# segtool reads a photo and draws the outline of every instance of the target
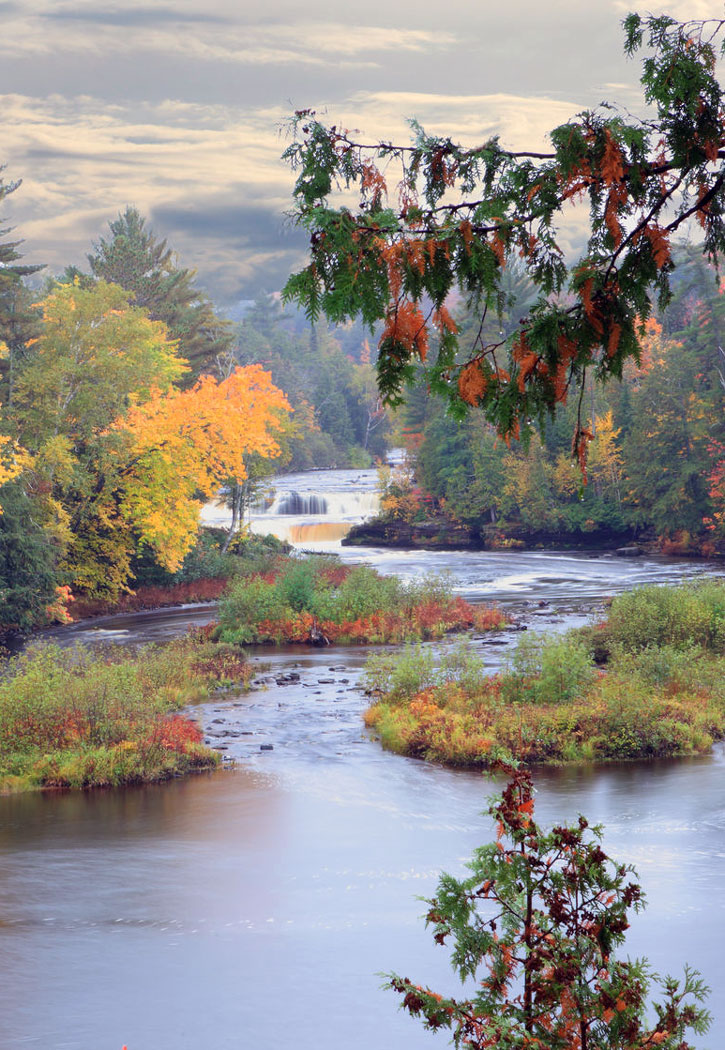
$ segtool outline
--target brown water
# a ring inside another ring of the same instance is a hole
[[[121,1050],[226,1050],[288,1044],[300,1050],[414,1050],[446,1044],[397,1011],[397,997],[381,991],[380,971],[394,969],[440,990],[455,990],[444,949],[434,947],[419,918],[425,907],[416,897],[433,894],[440,869],[459,873],[474,847],[492,836],[481,814],[490,785],[478,775],[441,769],[385,753],[364,733],[360,717],[366,700],[354,687],[365,655],[358,649],[264,651],[266,688],[242,697],[227,695],[200,708],[209,741],[235,760],[235,767],[181,782],[123,791],[0,798],[0,1050]],[[544,824],[583,814],[606,825],[605,847],[614,857],[636,864],[650,905],[634,922],[627,947],[632,955],[647,954],[656,970],[678,972],[685,960],[699,967],[713,987],[714,1032],[696,1045],[718,1050],[725,1027],[725,968],[721,946],[725,933],[725,758],[721,747],[706,759],[539,773],[537,812]],[[531,625],[559,629],[585,618],[584,610],[603,596],[648,578],[662,582],[718,567],[652,559],[625,560],[554,554],[446,554],[368,552],[381,568],[412,574],[430,566],[453,569],[463,593],[496,598],[527,616]],[[57,640],[134,641],[143,636],[166,637],[213,615],[208,607],[129,616],[56,632]],[[505,646],[481,643],[493,668]],[[275,681],[292,670],[301,677],[289,685]]]

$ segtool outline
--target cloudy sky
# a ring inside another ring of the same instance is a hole
[[[24,238],[25,261],[45,262],[53,273],[71,262],[84,266],[86,254],[126,204],[136,205],[159,236],[166,237],[183,264],[198,269],[200,282],[221,305],[277,289],[304,257],[304,240],[285,220],[293,177],[278,158],[286,144],[282,124],[294,109],[312,107],[345,126],[362,129],[369,137],[406,137],[406,117],[474,145],[497,132],[508,145],[542,146],[547,128],[606,98],[637,106],[639,66],[622,58],[620,21],[632,5],[620,0],[369,0],[364,6],[309,0],[0,0],[0,97],[2,121],[0,156],[5,181],[23,179],[22,187],[0,204],[0,216]],[[651,0],[644,9],[692,18],[725,15],[723,0]]]

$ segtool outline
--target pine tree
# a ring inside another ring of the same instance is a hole
[[[402,1007],[430,1030],[448,1029],[455,1047],[478,1050],[693,1050],[687,1034],[707,1032],[711,1017],[701,1004],[709,991],[697,973],[685,966],[684,981],[653,975],[645,960],[619,961],[614,951],[624,943],[630,912],[643,908],[643,895],[631,867],[614,862],[600,847],[601,828],[591,827],[583,816],[575,824],[546,831],[535,822],[533,784],[528,772],[508,769],[510,780],[499,799],[492,799],[489,811],[499,828],[497,841],[477,849],[469,865],[470,875],[460,880],[443,873],[436,896],[428,902],[427,920],[439,945],[450,944],[452,967],[465,986],[460,997],[448,997],[393,974],[388,986],[402,996]],[[651,988],[658,988],[662,1000],[648,1003]]]
[[[109,225],[112,236],[107,240],[102,238],[88,258],[93,276],[119,285],[133,294],[135,304],[147,310],[150,317],[166,324],[172,337],[179,341],[179,353],[191,366],[189,384],[201,373],[219,374],[219,359],[228,353],[232,338],[231,324],[216,317],[212,303],[195,285],[196,271],[177,266],[175,254],[167,245],[166,240],[158,241],[136,208],[130,206]]]
[[[18,250],[22,240],[0,242],[0,342],[8,347],[5,356],[0,359],[0,388],[4,403],[12,401],[15,375],[28,343],[38,332],[39,318],[33,306],[33,296],[23,284],[23,279],[42,269],[42,265],[20,264],[21,255]],[[21,184],[21,179],[4,184],[0,176],[0,202],[16,190]],[[13,231],[11,226],[0,230],[0,239]]]

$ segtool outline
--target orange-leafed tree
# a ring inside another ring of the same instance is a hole
[[[600,847],[601,828],[591,828],[583,816],[573,825],[544,830],[535,822],[532,779],[527,771],[507,769],[510,779],[500,798],[493,800],[489,811],[498,826],[498,840],[477,850],[469,866],[471,874],[462,881],[444,873],[426,916],[438,945],[452,944],[452,966],[463,982],[475,982],[469,998],[447,997],[393,974],[388,985],[402,996],[402,1008],[422,1020],[427,1029],[450,1029],[456,1047],[486,1050],[693,1050],[687,1033],[703,1033],[709,1028],[709,1015],[701,1004],[708,991],[697,973],[685,967],[684,980],[655,978],[644,961],[618,961],[614,950],[624,941],[630,913],[643,907],[643,895],[631,867],[614,862]],[[648,1005],[648,994],[653,983],[661,986],[661,1000]]]
[[[117,430],[130,436],[133,450],[123,474],[120,502],[121,514],[139,533],[142,542],[152,548],[158,561],[173,572],[194,543],[202,502],[214,495],[229,478],[240,484],[247,476],[246,458],[253,454],[272,458],[280,452],[275,437],[290,407],[285,395],[272,383],[270,374],[257,365],[237,368],[228,378],[218,383],[212,376],[202,376],[191,390],[166,392],[154,390],[148,400],[135,405],[115,424]]]

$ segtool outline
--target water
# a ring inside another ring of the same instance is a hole
[[[263,535],[269,533],[296,545],[315,550],[337,546],[353,525],[376,514],[379,508],[378,475],[375,469],[357,470],[342,469],[282,475],[275,478],[267,499],[252,510],[249,523],[252,531]],[[208,524],[228,526],[231,514],[221,505],[210,504],[203,510],[203,520]]]
[[[360,717],[366,700],[355,687],[365,657],[361,649],[259,651],[259,690],[242,696],[227,694],[198,708],[210,743],[237,762],[207,776],[131,790],[0,798],[0,986],[3,990],[0,1050],[121,1050],[239,1050],[289,1042],[299,1049],[416,1050],[448,1044],[397,1011],[397,996],[380,991],[381,971],[394,970],[441,991],[456,992],[445,949],[435,947],[419,919],[441,869],[461,873],[474,847],[493,835],[482,813],[490,786],[482,777],[388,754],[366,736]],[[537,773],[537,815],[544,824],[572,818],[580,811],[606,826],[605,847],[614,857],[637,865],[650,907],[634,921],[626,947],[632,955],[647,954],[656,970],[680,972],[684,960],[700,967],[713,988],[714,1034],[695,1045],[716,1050],[725,1024],[725,977],[721,946],[725,930],[725,755],[720,747],[708,758]],[[545,552],[442,553],[343,550],[344,559],[368,558],[382,569],[410,576],[433,569],[453,571],[457,588],[467,596],[497,600],[536,628],[559,629],[584,620],[590,607],[627,586],[646,581],[666,582],[724,567],[662,558],[625,559]],[[57,641],[127,642],[171,636],[214,615],[208,606],[131,615],[54,631]],[[506,648],[499,637],[480,643],[485,659],[495,668]],[[292,671],[299,680],[277,684]]]

